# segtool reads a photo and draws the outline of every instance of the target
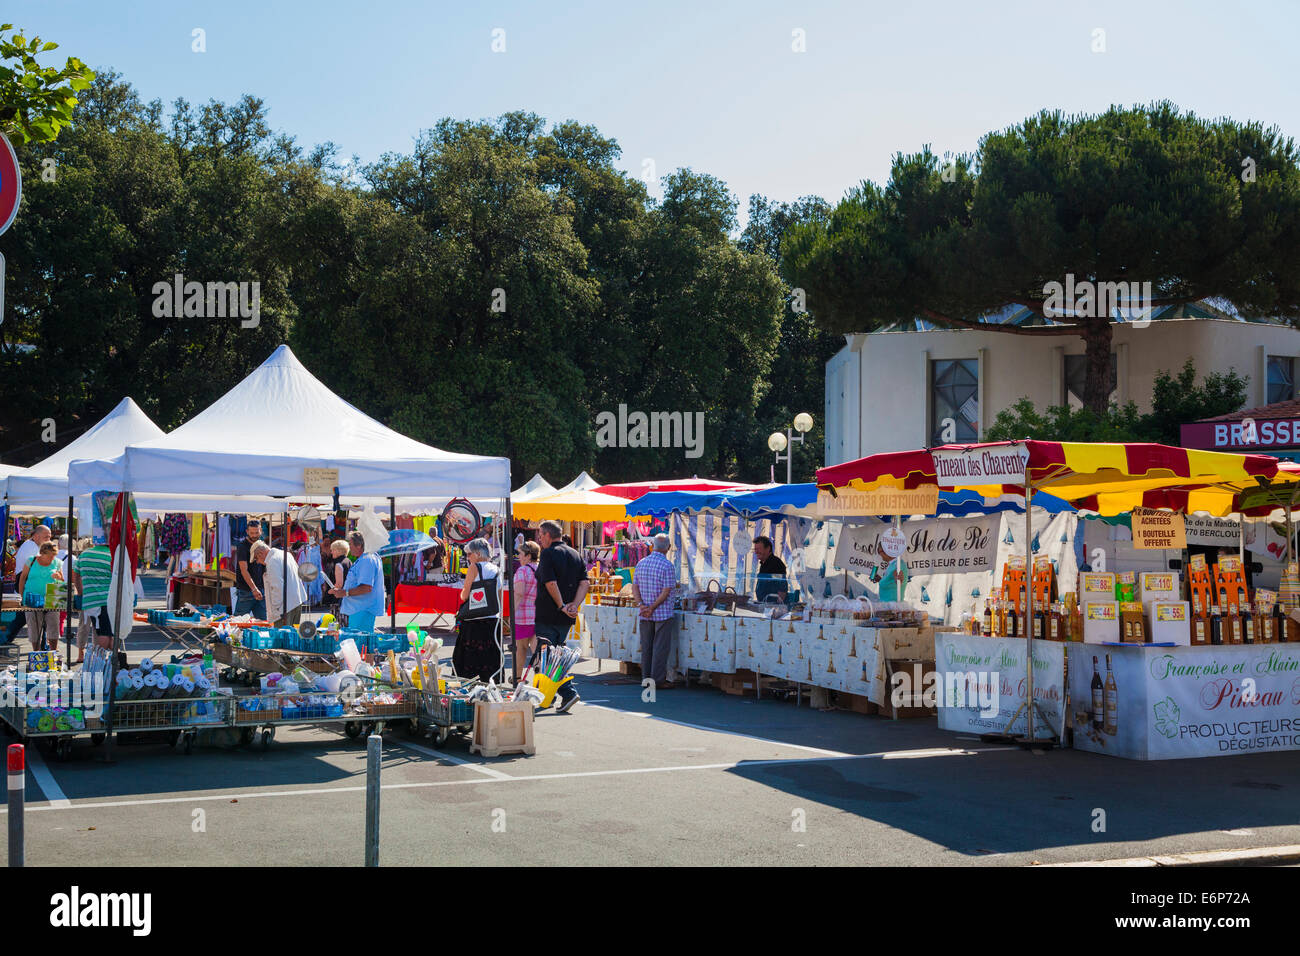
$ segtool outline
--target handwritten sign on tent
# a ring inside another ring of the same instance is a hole
[[[338,486],[339,480],[339,468],[304,468],[304,490],[307,495],[332,495],[334,488]]]
[[[1186,547],[1186,536],[1183,515],[1174,512],[1140,508],[1135,508],[1132,513],[1132,526],[1133,544],[1136,549],[1161,549],[1180,550]]]

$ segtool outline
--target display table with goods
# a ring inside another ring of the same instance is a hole
[[[869,602],[835,598],[776,619],[768,609],[757,610],[735,603],[728,609],[676,611],[677,627],[668,666],[682,674],[698,671],[718,675],[754,675],[788,682],[796,687],[822,688],[860,697],[894,714],[888,689],[897,672],[921,679],[934,668],[936,631],[922,613],[901,605],[871,606]],[[639,611],[636,607],[600,604],[584,608],[594,657],[641,664]],[[907,710],[898,716],[914,716],[910,700]]]

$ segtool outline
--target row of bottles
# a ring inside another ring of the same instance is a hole
[[[1195,614],[1193,618],[1191,641],[1192,645],[1220,645],[1288,642],[1286,621],[1281,605],[1275,604],[1270,611],[1254,610],[1248,605],[1239,606],[1233,603],[1224,608],[1217,604],[1211,606],[1209,614]]]
[[[982,619],[978,624],[980,630],[971,632],[991,637],[1023,638],[1027,636],[1023,611],[1018,611],[1015,602],[990,599],[985,601]],[[1038,640],[1066,641],[1072,639],[1071,635],[1076,632],[1074,617],[1064,601],[1053,601],[1047,607],[1036,606],[1033,613],[1033,637]]]

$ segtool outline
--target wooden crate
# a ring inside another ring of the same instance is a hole
[[[624,676],[641,677],[641,669],[639,664],[624,661],[619,663],[619,673]]]

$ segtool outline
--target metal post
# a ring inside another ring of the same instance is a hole
[[[792,484],[792,464],[793,442],[793,429],[788,427],[786,431],[787,433],[787,447],[786,451],[787,473],[787,485]]]
[[[72,579],[74,544],[73,528],[74,500],[70,495],[68,501],[67,531],[68,537],[68,548],[66,559],[65,579],[67,598],[67,606],[65,634],[67,649],[67,661],[72,661],[73,637],[73,603],[72,596],[73,592]],[[57,639],[53,650],[57,651]]]
[[[1034,624],[1033,619],[1033,595],[1032,567],[1033,563],[1032,544],[1032,496],[1033,492],[1028,462],[1026,464],[1024,494],[1025,518],[1025,548],[1026,558],[1025,581],[1026,592],[1025,613],[1027,669],[1026,723],[1027,727],[1026,738],[1031,741],[1034,739],[1034,717],[1035,709],[1033,660],[1032,662]]]
[[[522,665],[527,662],[519,662],[521,666],[516,668],[514,658],[518,648],[516,625],[516,603],[513,593],[513,543],[514,537],[511,496],[505,498],[505,514],[503,544],[503,568],[501,572],[503,577],[505,592],[508,598],[510,607],[509,616],[512,652],[512,671],[517,670],[522,674]],[[504,647],[501,656],[501,673],[504,674]],[[504,633],[500,638],[504,646]]]
[[[289,503],[286,497],[283,527],[284,535],[282,545],[283,550],[282,569],[282,616],[283,626],[287,625],[288,607],[287,585],[288,571],[288,558],[290,551],[290,536]]]
[[[25,752],[23,744],[11,744],[8,748],[8,863],[9,867],[25,867],[24,813],[25,791]]]
[[[365,867],[377,867],[379,863],[380,776],[381,770],[382,736],[372,733],[367,739],[366,815],[365,836]]]
[[[390,559],[390,585],[391,593],[390,616],[390,631],[396,634],[396,596],[397,574],[397,558],[394,554]],[[390,532],[396,531],[395,498],[390,496]]]

